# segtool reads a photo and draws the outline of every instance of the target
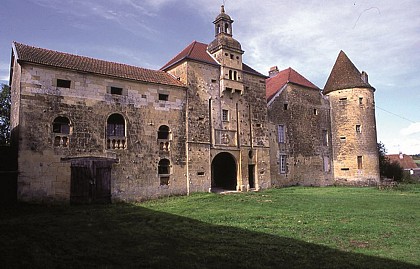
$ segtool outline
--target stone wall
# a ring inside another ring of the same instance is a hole
[[[319,186],[332,184],[332,180],[331,159],[332,155],[331,148],[331,131],[330,126],[329,103],[322,95],[319,90],[312,89],[289,83],[283,90],[268,106],[268,115],[269,119],[272,124],[270,130],[271,147],[270,151],[271,159],[271,166],[273,185],[278,186],[299,185],[312,185]],[[283,141],[279,141],[279,125],[283,125]],[[285,156],[282,163],[283,169],[281,169],[281,155]]]
[[[111,192],[113,200],[138,200],[165,195],[186,193],[185,180],[185,88],[135,82],[74,72],[66,70],[51,69],[43,67],[26,65],[22,69],[20,86],[21,98],[21,111],[18,123],[14,122],[20,129],[18,195],[21,200],[68,200],[70,195],[70,162],[62,159],[86,157],[98,157],[115,159],[119,162],[112,167],[112,179]],[[107,120],[114,113],[121,115],[125,122],[125,149],[115,149],[109,148],[106,134]],[[53,120],[59,116],[69,118],[71,130],[68,136],[68,146],[56,145],[55,141],[57,134],[53,132]],[[170,179],[168,185],[160,185],[158,173],[158,164],[161,159],[168,159],[170,163]],[[161,150],[157,135],[159,128],[162,124],[170,128],[170,150]],[[55,87],[57,79],[71,80],[70,88]],[[119,95],[109,93],[110,86],[123,88],[123,93]],[[168,94],[168,100],[159,100],[159,93]]]
[[[368,88],[353,88],[349,89],[338,90],[328,93],[331,105],[331,114],[332,138],[334,169],[334,176],[338,184],[354,185],[377,184],[380,178],[379,172],[375,112],[375,107],[373,90]]]

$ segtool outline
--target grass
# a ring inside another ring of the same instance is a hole
[[[88,267],[111,268],[131,267],[142,268],[420,268],[420,185],[411,185],[392,190],[380,190],[373,188],[344,188],[340,187],[314,188],[295,187],[252,193],[242,193],[225,195],[204,193],[183,197],[172,197],[136,204],[126,204],[75,206],[20,205],[0,209],[0,267],[5,268],[27,267],[38,268],[65,267],[82,268]]]

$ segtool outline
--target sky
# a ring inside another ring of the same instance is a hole
[[[291,67],[318,86],[323,89],[340,50],[344,51],[359,70],[368,72],[369,82],[375,88],[376,114],[378,141],[383,142],[389,154],[420,154],[420,0],[259,0],[52,0],[1,0],[0,5],[0,83],[8,84],[10,64],[11,43],[15,41],[38,47],[153,69],[158,69],[193,41],[208,43],[214,39],[213,21],[220,12],[220,6],[225,3],[225,11],[233,18],[233,36],[240,42],[245,53],[243,58],[244,62],[263,74],[268,74],[269,67],[278,66],[280,70]]]

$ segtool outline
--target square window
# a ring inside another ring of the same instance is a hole
[[[119,87],[111,87],[110,90],[111,94],[118,95],[122,95],[123,89]]]
[[[222,112],[222,121],[229,121],[229,111],[225,109],[223,109]]]
[[[159,94],[159,100],[164,101],[168,101],[168,99],[169,95],[167,94]]]
[[[69,80],[57,79],[57,87],[66,88],[70,88],[71,84],[71,81]]]

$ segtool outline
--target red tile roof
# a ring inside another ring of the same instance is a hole
[[[419,167],[417,165],[414,161],[410,155],[401,154],[403,156],[400,156],[400,154],[390,154],[392,155],[386,155],[386,156],[390,161],[391,162],[395,162],[399,163],[402,168],[405,169],[415,169]]]
[[[324,88],[323,93],[326,94],[330,92],[335,90],[355,88],[359,87],[364,88],[368,88],[375,89],[367,82],[363,81],[361,74],[359,71],[344,52],[341,50],[334,65]]]
[[[147,69],[119,63],[112,62],[81,56],[30,46],[15,42],[13,44],[16,51],[16,56],[18,61],[66,69],[108,76],[125,79],[174,86],[185,87],[185,85],[174,77],[166,72]]]
[[[278,91],[282,89],[287,83],[291,83],[295,84],[312,89],[320,90],[318,87],[297,72],[293,69],[289,67],[289,68],[281,71],[276,75],[266,80],[266,98],[268,102],[276,95]]]
[[[184,49],[172,59],[161,68],[160,70],[166,70],[172,66],[177,64],[186,59],[195,60],[215,65],[219,65],[207,52],[207,44],[202,43],[195,41],[194,41]]]
[[[206,44],[194,41],[185,48],[172,59],[161,68],[160,70],[166,71],[173,66],[177,65],[185,60],[193,60],[219,66],[221,65],[207,52],[208,45]],[[266,76],[253,69],[244,63],[243,64],[242,69],[244,72],[263,77],[267,77]]]

